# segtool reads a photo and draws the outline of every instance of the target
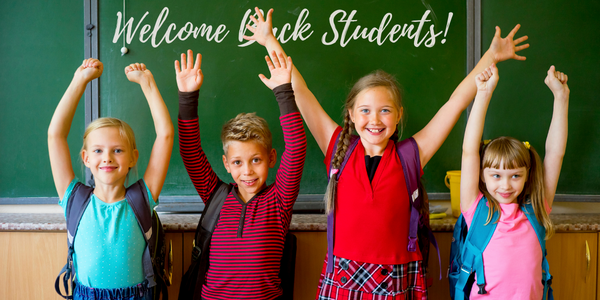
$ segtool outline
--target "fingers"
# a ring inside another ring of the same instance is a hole
[[[261,11],[258,7],[255,7],[255,10],[256,14],[261,22],[264,22],[264,17]],[[258,23],[257,21],[256,23]],[[251,17],[252,19],[252,16]]]
[[[272,18],[272,14],[274,10],[272,7],[267,13],[267,15],[266,22],[269,23],[270,23],[270,22]]]
[[[526,57],[525,56],[521,56],[516,54],[513,56],[513,59],[522,61],[526,60]]]
[[[275,68],[272,62],[271,61],[270,57],[268,55],[264,57],[266,58],[265,59],[267,64],[270,71],[274,69],[275,69]]]
[[[194,69],[200,69],[201,67],[201,65],[202,57],[200,53],[197,53],[196,58],[196,63],[194,65]],[[191,53],[191,50],[188,51]]]
[[[495,37],[500,38],[501,38],[501,30],[499,26],[496,26],[495,29]]]
[[[145,71],[146,69],[146,68],[145,64],[141,63],[135,63],[131,64],[125,68],[125,73],[128,74],[129,72],[136,71]]]
[[[555,78],[561,82],[561,84],[563,84],[567,83],[568,79],[567,73],[566,75],[565,73],[558,71],[556,71],[555,66],[551,66],[547,73],[547,78],[551,79],[554,78]]]
[[[188,49],[187,54],[187,69],[192,69],[193,67],[193,53],[191,49]]]
[[[511,38],[512,39],[519,29],[520,28],[520,24],[517,24],[511,31],[508,35],[507,38]]]
[[[271,57],[272,62],[273,60],[273,66],[274,64],[275,68],[281,68],[281,62],[276,52],[274,51],[272,51],[270,55]]]
[[[514,44],[516,45],[522,42],[523,42],[528,39],[528,36],[524,36],[519,38],[515,40],[514,39]]]
[[[175,60],[174,62],[175,72],[176,70],[176,75],[177,75],[182,72],[181,71],[179,64],[179,61],[177,60]]]

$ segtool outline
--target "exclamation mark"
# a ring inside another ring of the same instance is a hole
[[[451,12],[449,12],[448,21],[447,19],[447,24],[444,34],[444,38],[441,42],[443,45],[446,41],[446,39],[445,38],[447,34],[449,28],[453,15],[453,13]]]

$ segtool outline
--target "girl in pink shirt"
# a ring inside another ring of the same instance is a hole
[[[485,294],[479,294],[476,281],[471,290],[470,299],[542,299],[544,294],[542,280],[542,266],[543,254],[536,234],[523,209],[523,204],[531,202],[537,221],[546,228],[546,240],[553,234],[554,230],[549,214],[554,198],[567,140],[567,124],[569,91],[566,75],[555,70],[554,65],[548,70],[545,82],[554,95],[554,106],[552,119],[546,142],[546,153],[543,163],[534,148],[527,142],[522,142],[510,137],[500,137],[480,145],[487,108],[493,92],[498,82],[498,68],[493,64],[476,77],[477,92],[464,136],[461,173],[461,208],[469,228],[479,201],[487,201],[489,211],[486,225],[490,223],[494,212],[498,210],[499,218],[496,229],[483,254],[483,262],[485,273]]]

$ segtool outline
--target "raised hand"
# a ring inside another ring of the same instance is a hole
[[[265,85],[271,89],[271,90],[280,85],[291,82],[292,62],[291,57],[288,56],[287,58],[281,53],[277,54],[274,50],[271,54],[271,59],[269,56],[265,56],[265,59],[269,68],[271,74],[271,78],[267,79],[263,74],[259,74],[259,77]]]
[[[181,68],[178,60],[175,61],[176,80],[179,91],[184,92],[189,92],[199,90],[203,82],[203,74],[201,69],[201,65],[202,57],[200,53],[197,53],[196,62],[194,63],[193,53],[192,50],[187,50],[187,60],[185,52],[181,54]]]
[[[151,79],[153,82],[153,76],[151,72],[146,68],[145,64],[141,63],[135,63],[131,64],[125,68],[125,73],[129,81],[141,84],[144,79]]]
[[[75,71],[74,77],[80,79],[86,84],[94,79],[100,77],[103,71],[103,64],[97,59],[89,58],[84,60],[81,66]]]
[[[562,72],[556,71],[555,66],[551,66],[547,72],[547,76],[544,81],[545,83],[550,89],[553,93],[555,95],[562,93],[568,94],[570,92],[569,88],[567,84],[568,76]]]
[[[478,92],[485,92],[492,93],[497,85],[499,79],[498,70],[495,64],[493,64],[488,67],[481,73],[476,76],[476,83]]]
[[[255,7],[256,14],[258,19],[251,15],[250,14],[250,19],[254,22],[255,26],[250,26],[249,24],[245,24],[247,29],[255,35],[249,36],[244,35],[243,38],[247,40],[253,40],[259,43],[260,45],[265,46],[266,42],[268,38],[273,37],[272,26],[272,17],[273,9],[270,9],[267,13],[266,21],[263,15],[259,8]]]
[[[490,46],[489,50],[492,51],[493,60],[495,63],[503,61],[510,59],[521,60],[525,60],[526,57],[515,54],[520,51],[529,47],[529,44],[518,45],[520,44],[528,39],[528,37],[524,36],[514,40],[513,39],[520,27],[520,24],[517,24],[505,38],[501,38],[501,31],[498,26],[494,27],[496,28],[495,35]]]

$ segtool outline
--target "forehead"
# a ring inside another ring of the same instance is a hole
[[[253,157],[259,155],[264,155],[262,156],[268,155],[267,149],[257,141],[228,141],[227,156],[228,158],[235,157],[240,158],[249,157]]]
[[[494,173],[509,174],[520,173],[524,173],[528,170],[527,169],[526,167],[522,167],[511,169],[505,169],[504,167],[498,168],[494,168],[488,167],[484,169],[484,172],[489,173]]]
[[[94,145],[116,145],[124,147],[129,147],[128,141],[123,137],[122,137],[119,129],[115,127],[104,127],[92,131],[88,134],[86,144],[91,146]]]
[[[356,97],[354,107],[365,106],[390,106],[397,107],[397,103],[394,99],[392,92],[387,88],[382,86],[378,86],[362,90]]]

